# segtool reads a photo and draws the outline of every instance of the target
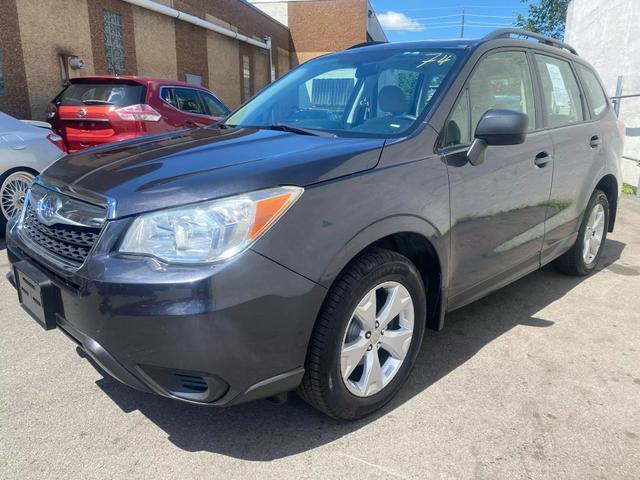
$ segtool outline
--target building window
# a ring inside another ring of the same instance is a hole
[[[0,96],[4,96],[6,93],[5,89],[4,70],[3,57],[3,53],[1,49],[0,52]]]
[[[202,84],[202,77],[198,75],[195,74],[185,73],[185,82],[188,83],[201,86]]]
[[[120,74],[124,72],[125,68],[125,51],[123,39],[123,27],[122,16],[111,11],[103,10],[103,18],[104,40],[106,57],[107,69],[111,74]]]
[[[243,84],[243,99],[244,101],[248,100],[251,96],[251,80],[250,57],[247,55],[243,55],[242,60]]]

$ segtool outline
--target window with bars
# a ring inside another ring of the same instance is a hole
[[[243,85],[243,100],[248,100],[251,96],[251,78],[250,57],[247,55],[243,55],[242,59]]]
[[[4,96],[6,94],[5,85],[4,72],[3,53],[1,49],[0,51],[0,96]]]
[[[123,23],[121,15],[107,10],[103,10],[103,20],[104,40],[106,57],[107,69],[111,74],[119,74],[124,72],[125,68],[125,51],[123,37]]]

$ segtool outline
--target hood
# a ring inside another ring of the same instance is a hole
[[[48,168],[40,177],[40,183],[54,185],[63,192],[111,204],[111,218],[118,218],[147,211],[201,201],[279,185],[306,186],[376,167],[385,140],[298,135],[293,133],[251,128],[200,128],[160,134],[87,150],[65,157]]]

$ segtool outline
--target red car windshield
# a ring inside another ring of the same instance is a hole
[[[144,103],[146,92],[146,87],[142,85],[119,83],[76,83],[71,85],[63,91],[58,99],[59,105],[113,105],[119,107],[124,107],[132,105]]]

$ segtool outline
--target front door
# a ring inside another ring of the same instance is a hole
[[[499,51],[484,55],[476,66],[447,123],[444,150],[450,180],[451,228],[451,275],[448,307],[453,308],[468,303],[526,273],[539,267],[539,257],[545,230],[545,217],[551,189],[553,165],[553,144],[548,134],[536,128],[538,123],[530,63],[524,51]],[[486,147],[484,163],[474,166],[467,162],[466,153],[479,120],[486,111],[493,108],[513,109],[526,113],[529,118],[529,135],[522,145]]]

